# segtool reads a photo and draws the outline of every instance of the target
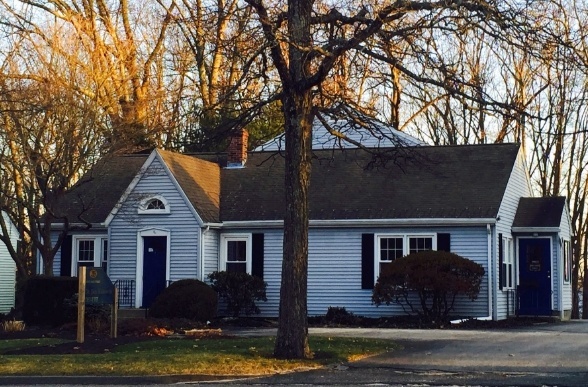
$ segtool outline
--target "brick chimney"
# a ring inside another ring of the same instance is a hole
[[[248,135],[248,131],[245,129],[241,129],[232,135],[230,141],[227,152],[227,168],[241,168],[245,165],[247,158]]]

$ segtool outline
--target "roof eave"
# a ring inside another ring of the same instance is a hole
[[[558,233],[561,231],[560,227],[512,227],[511,230],[514,233],[535,233],[533,232],[542,233]]]
[[[485,226],[489,224],[496,224],[496,218],[408,218],[406,219],[343,219],[321,220],[309,220],[309,227],[315,228],[328,227],[374,227],[397,226],[413,226],[417,227],[434,226]],[[252,228],[279,227],[283,227],[283,220],[255,220],[251,221],[226,221],[221,223],[223,228]]]

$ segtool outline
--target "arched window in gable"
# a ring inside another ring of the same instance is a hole
[[[158,196],[149,197],[141,201],[138,210],[139,214],[170,214],[170,206],[168,202],[163,197],[158,195]]]

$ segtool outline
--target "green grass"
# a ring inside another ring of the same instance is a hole
[[[54,355],[0,355],[0,375],[160,375],[183,374],[230,375],[264,375],[295,370],[316,368],[329,364],[355,360],[394,349],[395,345],[391,341],[364,339],[317,337],[310,337],[310,345],[315,354],[314,360],[278,360],[271,357],[275,338],[264,337],[262,338],[242,338],[163,340],[153,340],[118,346],[114,352],[99,354]],[[8,340],[0,344],[0,353],[10,348],[21,348],[43,342],[51,344],[46,338],[41,340]]]
[[[3,353],[7,351],[18,350],[31,347],[40,346],[45,346],[59,344],[67,341],[67,340],[51,338],[33,338],[29,339],[7,340],[0,340],[0,353]]]

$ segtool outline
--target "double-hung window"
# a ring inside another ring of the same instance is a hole
[[[80,236],[73,238],[74,242],[74,263],[72,266],[72,276],[77,276],[79,268],[83,266],[88,267],[102,267],[106,272],[108,268],[108,241],[106,237],[100,236]]]
[[[221,236],[221,259],[222,265],[221,269],[230,272],[242,272],[251,274],[252,263],[251,261],[252,251],[251,234],[236,234],[234,235],[225,235]]]
[[[503,271],[502,276],[502,289],[513,289],[515,285],[514,280],[515,276],[514,271],[515,268],[514,263],[514,255],[513,242],[512,238],[503,237],[501,242],[503,251],[503,261],[501,270]]]
[[[571,279],[572,271],[572,261],[570,245],[570,241],[565,240],[563,241],[562,250],[563,263],[564,267],[563,269],[564,277],[564,282],[568,283]]]
[[[435,235],[431,234],[378,234],[376,240],[376,253],[377,255],[375,271],[375,281],[386,265],[403,256],[417,252],[436,249],[435,240]]]

